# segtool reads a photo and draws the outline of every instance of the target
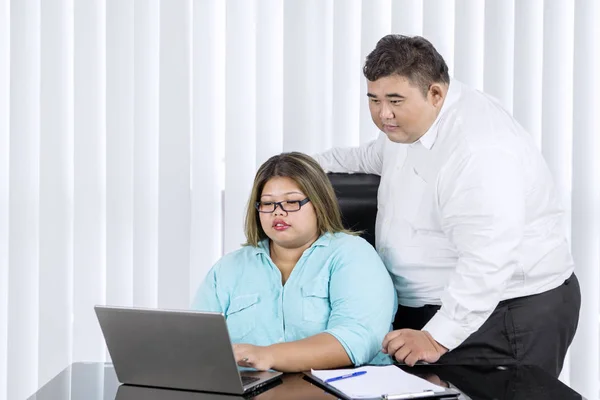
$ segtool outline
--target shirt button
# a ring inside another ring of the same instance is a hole
[[[280,337],[278,340],[278,342],[283,342],[283,337]]]

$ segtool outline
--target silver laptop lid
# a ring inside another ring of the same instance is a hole
[[[224,316],[219,313],[215,313],[118,307],[96,306],[95,309],[119,382],[135,385],[224,393],[241,394],[257,386],[261,386],[282,374],[265,372],[256,372],[252,374],[260,379],[245,386],[243,385],[234,356]]]

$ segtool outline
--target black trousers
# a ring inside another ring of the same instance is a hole
[[[577,278],[574,274],[559,287],[539,294],[501,301],[486,322],[460,345],[440,358],[439,364],[486,366],[513,365],[536,365],[557,378],[562,369],[567,350],[573,339],[578,323],[581,300],[580,287]],[[406,328],[419,330],[433,317],[440,307],[436,305],[427,305],[419,308],[399,306],[394,323],[394,329]]]

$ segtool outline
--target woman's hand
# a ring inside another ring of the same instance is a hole
[[[271,369],[275,363],[273,352],[271,350],[270,346],[256,346],[248,344],[234,344],[233,347],[236,363],[240,366],[254,368],[261,371],[265,371]]]

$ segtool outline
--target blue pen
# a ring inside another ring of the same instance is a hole
[[[359,371],[355,372],[340,376],[327,379],[323,382],[327,383],[336,381],[344,379],[358,376],[363,375],[367,373],[367,371]]]

